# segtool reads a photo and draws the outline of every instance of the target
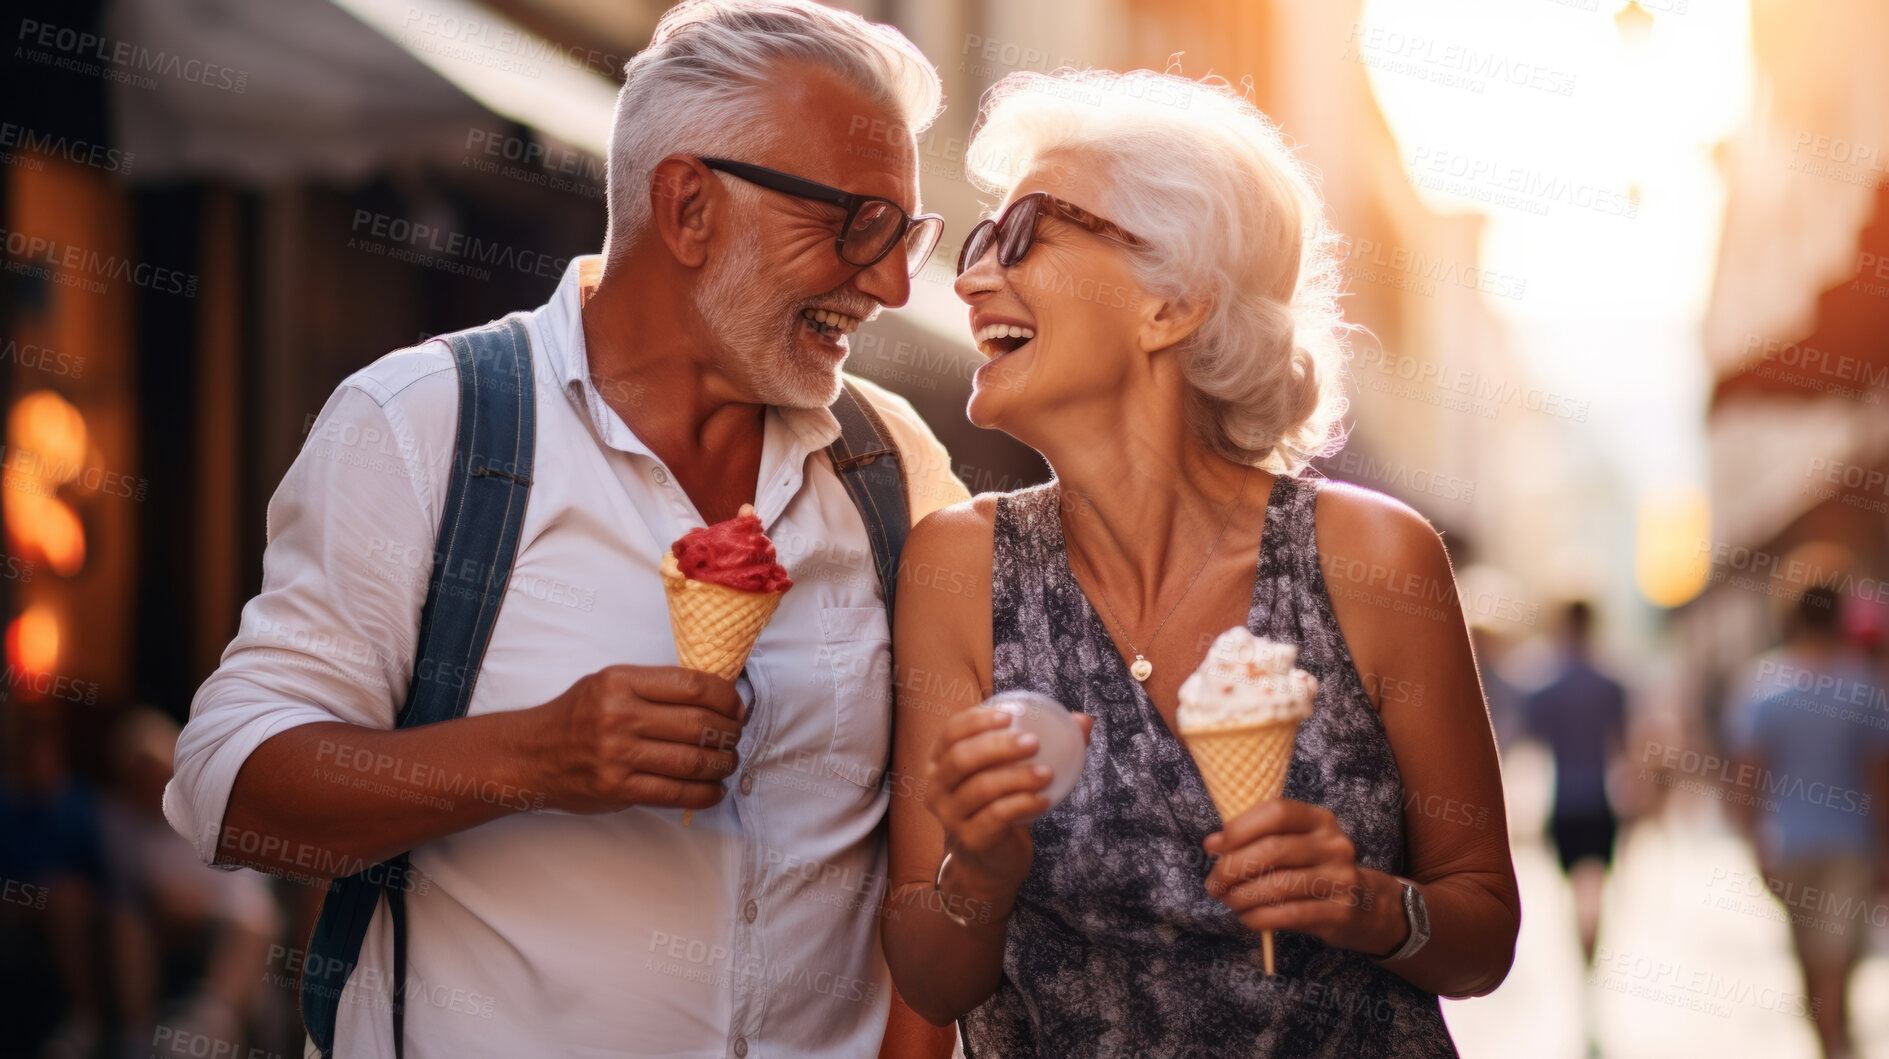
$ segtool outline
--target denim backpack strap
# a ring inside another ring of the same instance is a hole
[[[841,426],[841,435],[827,450],[839,477],[862,516],[872,548],[875,570],[882,589],[889,626],[894,612],[894,598],[901,552],[911,527],[906,478],[901,458],[888,428],[865,396],[848,380],[843,380],[843,392],[830,408]]]
[[[506,591],[520,539],[531,480],[535,435],[532,362],[528,334],[518,313],[482,327],[444,337],[454,352],[459,384],[458,416],[452,477],[443,511],[427,596],[422,610],[413,678],[396,726],[403,728],[464,717]],[[408,856],[404,854],[331,883],[305,959],[300,1001],[305,1028],[325,1059],[333,1059],[340,996],[356,965],[371,919],[383,894],[387,900],[394,935],[392,1015],[396,1056],[404,1056],[406,933],[405,897],[412,883]]]

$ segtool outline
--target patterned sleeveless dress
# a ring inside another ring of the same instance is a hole
[[[1094,718],[1092,740],[1080,780],[1068,798],[1033,824],[1034,862],[1009,919],[1002,978],[993,997],[961,1020],[967,1053],[976,1059],[1158,1056],[1427,1057],[1457,1054],[1434,997],[1352,951],[1333,948],[1306,934],[1276,934],[1276,975],[1268,980],[1259,962],[1260,939],[1203,888],[1210,865],[1200,843],[1222,824],[1191,758],[1132,676],[1069,568],[1054,481],[997,499],[993,557],[994,687],[1042,692]],[[1313,715],[1301,726],[1283,795],[1330,809],[1354,843],[1360,865],[1399,874],[1404,868],[1403,792],[1391,748],[1338,627],[1317,558],[1314,518],[1317,482],[1279,476],[1269,498],[1248,629],[1299,646],[1298,664],[1319,680]]]

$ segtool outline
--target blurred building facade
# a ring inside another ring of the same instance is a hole
[[[1720,159],[1729,191],[1716,280],[1703,336],[1715,379],[1707,423],[1711,463],[1711,529],[1693,552],[1705,587],[1677,616],[1678,640],[1708,718],[1715,721],[1733,673],[1777,640],[1783,611],[1806,589],[1825,582],[1840,586],[1860,639],[1878,642],[1889,605],[1889,414],[1889,159],[1889,76],[1878,63],[1861,59],[1889,42],[1889,11],[1877,3],[1839,3],[1810,9],[1773,0],[1753,0],[1752,15],[1759,104],[1748,128],[1726,145]]]

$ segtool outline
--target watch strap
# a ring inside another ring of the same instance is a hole
[[[1427,911],[1421,892],[1414,881],[1401,877],[1395,877],[1400,885],[1399,896],[1409,929],[1407,938],[1394,952],[1379,959],[1385,962],[1393,962],[1409,958],[1417,954],[1428,942],[1430,935]]]
[[[1427,914],[1419,907],[1422,902],[1421,894],[1413,881],[1399,876],[1391,876],[1398,884],[1397,893],[1399,903],[1404,912],[1408,930],[1405,940],[1394,950],[1387,954],[1366,954],[1368,958],[1383,963],[1405,959],[1416,954],[1428,940]]]

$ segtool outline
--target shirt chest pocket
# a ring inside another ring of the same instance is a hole
[[[834,692],[834,731],[828,753],[827,770],[836,776],[861,787],[877,787],[882,783],[890,749],[890,686],[891,664],[889,629],[884,607],[830,607],[821,611],[822,634]]]

